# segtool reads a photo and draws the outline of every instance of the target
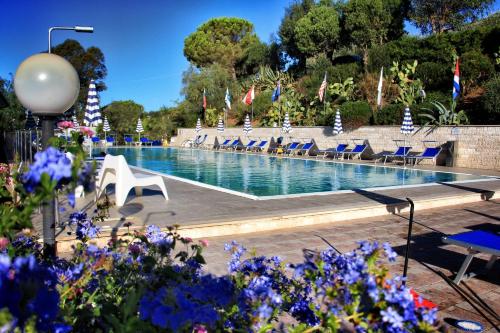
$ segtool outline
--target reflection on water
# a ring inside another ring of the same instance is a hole
[[[417,170],[410,168],[393,168],[381,166],[339,163],[327,163],[320,161],[295,159],[264,155],[246,154],[189,149],[163,148],[108,148],[108,153],[116,155],[120,154],[124,155],[129,164],[167,174],[258,196],[265,196],[359,189],[376,187],[420,184],[434,182],[447,182],[482,178],[475,176]]]

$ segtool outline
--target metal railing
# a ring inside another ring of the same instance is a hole
[[[1,148],[3,151],[2,158],[6,160],[1,162],[19,162],[32,163],[35,153],[41,149],[41,130],[19,130],[18,131],[8,132],[3,132],[1,138]]]

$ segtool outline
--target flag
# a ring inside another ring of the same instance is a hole
[[[281,90],[280,81],[278,81],[277,85],[274,91],[273,92],[272,97],[272,101],[274,102],[280,99]]]
[[[458,96],[460,93],[459,73],[459,58],[457,58],[456,63],[454,76],[453,83],[453,88],[452,95],[454,101]]]
[[[323,101],[324,95],[327,85],[327,74],[325,71],[325,75],[318,92],[318,95],[320,102]]]
[[[255,97],[254,88],[254,86],[251,87],[251,88],[244,97],[242,101],[244,101],[242,102],[248,105],[250,105],[252,104]]]
[[[229,92],[228,88],[226,88],[225,101],[226,107],[227,105],[228,110],[231,110],[231,101]]]
[[[381,69],[380,76],[377,89],[378,94],[377,97],[377,106],[379,106],[380,108],[382,101],[382,94],[383,76],[383,66]]]
[[[206,111],[207,106],[206,95],[206,91],[204,88],[203,93],[203,102],[202,106],[204,111]]]

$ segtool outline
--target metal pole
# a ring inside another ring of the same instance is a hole
[[[253,123],[254,117],[253,102],[252,100],[251,107],[251,120]]]
[[[44,255],[47,257],[56,256],[55,224],[55,198],[42,202],[43,229],[44,251]],[[41,117],[42,127],[42,145],[43,149],[47,149],[49,146],[49,139],[54,136],[54,117],[46,116]]]
[[[409,255],[410,251],[410,247],[412,232],[413,221],[414,213],[414,203],[410,198],[406,198],[407,200],[410,204],[410,210],[409,223],[407,239],[407,243],[405,252],[405,256],[403,272],[403,285],[407,284],[406,283],[406,280],[408,267]]]

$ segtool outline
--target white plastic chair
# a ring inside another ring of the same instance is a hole
[[[116,206],[120,207],[123,206],[131,189],[135,187],[135,192],[138,196],[142,195],[142,187],[156,185],[160,188],[166,200],[168,200],[168,194],[162,177],[158,175],[153,176],[141,174],[134,175],[130,169],[123,155],[114,156],[107,154],[104,159],[101,170],[99,172],[96,191],[97,199],[101,196],[104,191],[109,184],[115,184],[115,192]]]

